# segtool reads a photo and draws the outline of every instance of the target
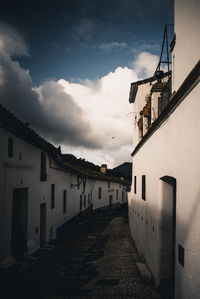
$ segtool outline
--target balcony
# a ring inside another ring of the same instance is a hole
[[[160,115],[163,110],[164,110],[168,103],[169,103],[172,92],[172,82],[171,77],[166,84],[164,88],[161,93],[161,95],[158,99],[158,116]]]
[[[139,139],[140,141],[143,137],[148,131],[152,125],[162,112],[168,104],[170,100],[171,94],[171,77],[166,81],[168,82],[163,82],[159,81],[154,84],[151,89],[151,93],[145,96],[145,100],[146,104],[140,112],[140,117],[137,123],[139,131]]]

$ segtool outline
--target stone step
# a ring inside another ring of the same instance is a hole
[[[136,266],[142,278],[145,283],[152,283],[153,281],[151,272],[150,272],[144,263],[138,262],[137,261]]]

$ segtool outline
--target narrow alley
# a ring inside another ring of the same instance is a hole
[[[1,281],[4,288],[4,299],[10,298],[21,299],[33,298],[50,299],[79,298],[110,298],[161,299],[161,295],[156,291],[152,284],[144,283],[140,276],[135,263],[140,261],[134,248],[129,233],[128,219],[126,209],[119,209],[111,211],[101,211],[95,212],[89,223],[77,225],[73,223],[63,231],[59,239],[51,244],[39,250],[34,256],[21,258],[15,265],[6,270],[1,270]]]

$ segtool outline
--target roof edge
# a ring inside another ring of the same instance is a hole
[[[131,83],[131,86],[129,94],[129,103],[134,103],[135,101],[136,96],[138,88],[138,86],[144,84],[157,80],[157,77],[155,76],[153,76],[148,78],[140,80],[139,80],[135,82]],[[163,78],[171,75],[171,71],[163,73]]]
[[[112,176],[108,176],[95,177],[95,175],[92,175],[87,168],[81,169],[67,162],[63,161],[61,152],[59,148],[57,148],[51,143],[42,137],[34,130],[25,123],[20,120],[3,105],[0,102],[0,127],[9,132],[10,132],[27,143],[35,147],[40,150],[45,152],[65,171],[71,172],[71,173],[87,177],[87,178],[107,181],[111,181],[126,185],[132,184],[128,180],[124,180],[123,182],[120,178]]]

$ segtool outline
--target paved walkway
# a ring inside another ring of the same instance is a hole
[[[86,225],[74,226],[70,233],[64,234],[62,240],[55,242],[53,246],[48,247],[38,251],[33,258],[27,258],[19,260],[11,269],[0,271],[0,279],[2,284],[1,293],[3,299],[74,299],[83,298],[94,299],[92,298],[123,299],[129,298],[136,299],[162,299],[152,285],[145,284],[140,277],[135,264],[139,259],[132,244],[130,236],[126,213],[122,210],[117,211],[99,212],[95,213],[94,220]]]
[[[161,298],[152,285],[145,285],[139,275],[135,263],[139,261],[138,257],[130,239],[128,225],[124,218],[125,217],[115,217],[102,233],[102,238],[106,240],[104,252],[104,256],[92,262],[92,264],[96,267],[98,274],[96,278],[88,283],[84,288],[92,290],[90,294],[88,294],[88,298],[124,298],[145,299],[152,298],[156,299]]]

